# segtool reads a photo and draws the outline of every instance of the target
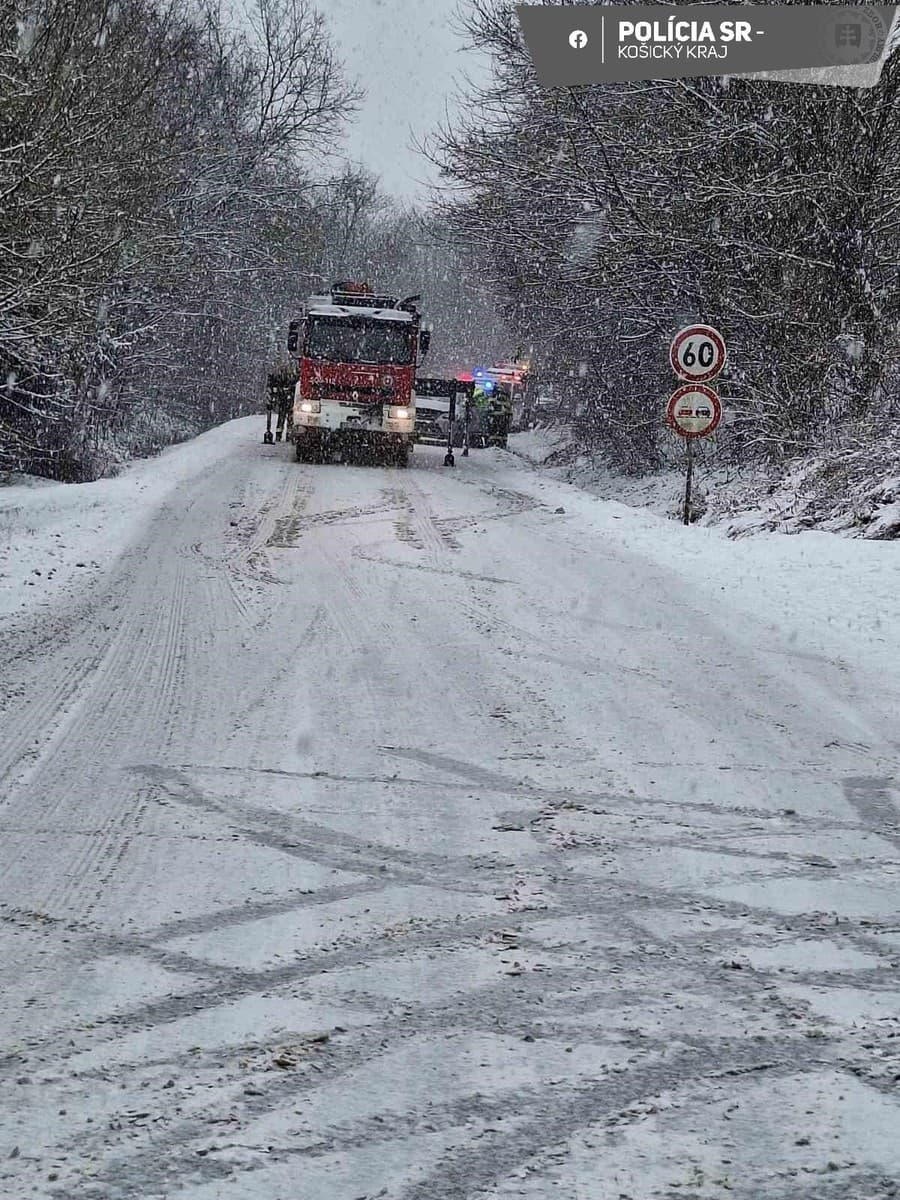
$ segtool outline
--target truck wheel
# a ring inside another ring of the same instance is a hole
[[[407,468],[409,464],[410,452],[410,448],[408,444],[403,444],[396,449],[395,456],[395,463],[398,468]]]

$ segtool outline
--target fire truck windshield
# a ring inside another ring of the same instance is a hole
[[[313,359],[344,363],[361,363],[405,365],[413,361],[414,344],[412,336],[413,328],[412,323],[352,318],[311,317],[308,322],[304,348],[305,355]]]

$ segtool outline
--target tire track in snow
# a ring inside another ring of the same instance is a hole
[[[482,894],[491,886],[473,873],[470,864],[481,863],[481,857],[466,855],[449,858],[445,855],[406,849],[337,830],[328,825],[312,821],[299,813],[267,808],[249,802],[215,796],[193,781],[183,768],[144,766],[131,768],[167,793],[170,798],[188,807],[223,815],[239,824],[242,836],[255,843],[307,860],[354,874],[365,874],[383,882],[384,887],[394,883],[422,886],[438,885],[449,889]],[[306,777],[311,780],[322,777],[318,771]],[[396,780],[388,779],[386,783],[391,786]]]
[[[102,665],[116,637],[114,629],[106,623],[106,612],[117,610],[120,604],[121,579],[116,579],[108,591],[78,607],[71,621],[61,628],[61,618],[46,617],[39,620],[37,637],[33,642],[21,634],[9,636],[9,656],[4,663],[3,739],[0,743],[0,780],[8,802],[14,790],[58,735],[58,728],[78,703],[82,687]],[[51,673],[39,670],[50,647],[57,659],[62,659]]]
[[[253,724],[257,723],[257,730],[248,753],[248,772],[266,771],[269,742],[274,734],[265,719],[267,711],[271,712],[273,694],[278,693],[296,674],[299,662],[315,659],[318,649],[322,647],[329,627],[327,605],[318,601],[309,613],[302,633],[296,636],[289,655],[279,643],[277,660],[270,674],[264,676],[253,699],[248,698],[243,710],[242,720],[227,735],[227,744],[232,745],[248,738]],[[278,628],[277,613],[272,613],[268,625]]]
[[[361,546],[355,546],[351,552],[355,558],[391,568],[476,582],[510,586],[520,588],[519,584],[514,580],[481,574],[451,567],[444,568],[428,564],[401,560],[389,557],[382,553],[375,553]]]
[[[112,1018],[118,1031],[149,1027],[291,981],[313,977],[327,965],[328,970],[383,958],[382,947],[356,944],[346,953],[327,951],[307,956],[299,966],[252,972],[223,967],[221,983],[210,992],[194,993],[182,1002],[162,1001]],[[606,894],[598,894],[594,877],[580,877],[577,872],[558,882],[555,907],[573,916],[583,913],[615,915],[625,908],[632,913],[675,907],[685,911],[696,911],[698,905],[705,911],[746,918],[751,910],[759,919],[776,920],[797,930],[808,927],[803,922],[755,905],[710,900],[704,893],[638,884],[641,893],[633,893],[631,883],[606,885]],[[442,871],[449,871],[458,887],[471,888],[460,875],[460,862],[440,856],[437,873],[431,858],[391,849],[386,856],[379,846],[379,859],[365,863],[354,856],[349,863],[358,870],[374,870],[375,891],[391,882],[450,885]],[[462,927],[438,922],[404,939],[403,951],[430,945],[447,949],[465,944],[496,927],[498,919],[514,927],[524,919],[524,913],[467,920]],[[180,935],[187,928],[206,932],[251,923],[255,914],[236,910],[218,917],[214,915],[185,925],[179,921],[155,930],[152,937],[162,939]],[[335,838],[332,830],[300,821],[305,827],[306,842],[300,841],[295,831],[285,852],[315,857],[315,838],[329,845]],[[392,869],[393,878],[384,879],[379,864],[398,860],[409,864],[419,863],[418,875]],[[288,904],[276,903],[272,911],[300,911],[320,903],[314,894]],[[702,960],[696,968],[708,989],[708,964]],[[342,843],[352,850],[360,844],[359,840],[344,834]],[[132,946],[139,956],[149,935],[145,935]],[[352,895],[363,894],[371,889],[364,885],[352,888]],[[181,969],[190,969],[191,959],[183,956]],[[372,843],[363,843],[364,851],[371,856]],[[711,935],[703,932],[695,940],[708,940]],[[735,977],[723,976],[725,987]],[[496,883],[489,878],[487,888],[496,888]],[[653,941],[652,931],[641,935]],[[545,993],[550,981],[549,977],[542,986]],[[397,954],[395,946],[384,953]],[[818,930],[822,927],[815,922],[810,928]],[[691,937],[680,941],[689,946]],[[551,856],[560,857],[555,848]]]
[[[587,1076],[553,1085],[539,1084],[500,1087],[492,1093],[429,1102],[406,1110],[386,1108],[385,1115],[333,1121],[313,1142],[296,1148],[277,1146],[274,1161],[312,1161],[324,1155],[393,1143],[420,1131],[423,1121],[437,1129],[495,1124],[509,1115],[511,1100],[516,1097],[516,1118],[508,1132],[496,1128],[485,1146],[471,1145],[443,1156],[432,1175],[395,1193],[400,1200],[468,1200],[472,1183],[483,1186],[589,1125],[616,1118],[643,1097],[667,1090],[679,1081],[686,1088],[716,1076],[704,1050],[683,1049],[660,1055],[661,1061],[599,1081]],[[165,1147],[151,1145],[111,1162],[94,1177],[115,1195],[134,1195],[134,1188],[165,1186],[169,1179],[198,1172],[195,1147],[210,1141],[202,1119],[194,1117],[167,1131]],[[263,1096],[245,1099],[246,1121],[258,1120],[284,1104],[315,1099],[328,1085],[342,1079],[352,1080],[354,1065],[376,1062],[380,1054],[362,1052],[354,1061],[350,1044],[341,1044],[316,1071],[307,1070],[265,1088]],[[798,1047],[790,1042],[749,1051],[741,1045],[734,1046],[734,1073],[788,1075]],[[250,1181],[268,1165],[265,1156],[245,1167],[219,1162],[214,1155],[198,1173],[206,1180]],[[376,1026],[366,1034],[375,1040],[386,1031]],[[403,1039],[392,1044],[402,1050]]]
[[[76,838],[57,848],[57,864],[34,901],[39,906],[59,904],[66,908],[87,902],[91,912],[127,855],[132,837],[140,830],[149,797],[141,792],[132,795],[107,752],[131,743],[164,757],[174,738],[196,719],[198,688],[187,689],[188,673],[202,659],[201,645],[211,644],[210,593],[221,596],[221,580],[229,578],[221,558],[204,558],[215,569],[208,579],[196,571],[197,553],[168,534],[181,510],[166,503],[148,528],[146,544],[152,544],[155,532],[166,531],[156,539],[159,554],[170,554],[165,563],[138,547],[124,557],[105,599],[127,592],[127,598],[113,605],[119,625],[93,660],[87,659],[78,675],[63,673],[58,685],[41,688],[37,711],[31,708],[6,754],[14,761],[28,731],[51,728],[39,747],[32,748],[16,779],[13,797],[37,793],[44,823],[69,802],[69,779],[104,799],[107,815],[79,848]],[[267,507],[277,509],[293,502],[298,483],[296,473],[285,471],[280,494]],[[188,507],[196,509],[199,497],[194,494]]]
[[[320,1103],[322,1077],[341,1080],[346,1095],[358,1095],[358,1079],[353,1070],[377,1059],[381,1050],[388,1052],[403,1045],[408,1032],[424,1031],[437,1039],[446,1030],[477,1031],[479,1024],[492,1030],[505,1025],[521,1033],[525,1021],[543,1017],[551,1002],[549,1029],[572,1040],[576,1033],[564,1023],[565,1011],[577,1011],[587,1018],[579,1023],[579,1036],[591,1039],[606,1015],[613,1019],[619,1005],[678,989],[691,981],[697,996],[736,997],[735,1006],[729,1010],[733,1022],[745,1017],[749,1001],[781,1018],[782,1009],[759,995],[764,982],[778,981],[770,974],[757,973],[755,980],[743,972],[720,971],[703,940],[678,938],[670,954],[655,973],[646,969],[642,943],[652,941],[646,933],[636,942],[632,930],[633,956],[611,960],[609,979],[604,979],[605,963],[575,963],[575,969],[505,980],[501,986],[481,992],[475,1005],[469,996],[455,1005],[436,1004],[423,997],[421,1004],[405,1004],[408,1017],[372,1025],[358,1038],[334,1047],[336,1071],[327,1075],[328,1058],[320,1060],[324,1072],[310,1071],[308,1080],[298,1088],[298,1077],[279,1075],[259,1086],[264,1095],[241,1098],[241,1084],[246,1077],[233,1065],[230,1047],[209,1048],[201,1058],[202,1071],[183,1053],[159,1061],[177,1063],[179,1081],[183,1073],[188,1085],[200,1088],[196,1141],[191,1141],[184,1126],[157,1127],[156,1137],[127,1127],[119,1132],[98,1128],[90,1139],[73,1138],[66,1146],[74,1155],[89,1143],[106,1161],[106,1174],[100,1183],[105,1195],[142,1195],[154,1189],[165,1192],[184,1185],[186,1180],[196,1176],[197,1150],[209,1151],[210,1141],[240,1140],[240,1133],[219,1135],[222,1127],[210,1124],[233,1096],[237,1104],[246,1103],[246,1111],[257,1104],[263,1114],[295,1105],[300,1094],[314,1107]],[[652,909],[679,907],[725,914],[751,928],[761,920],[778,921],[780,930],[789,927],[782,913],[749,905],[716,903],[699,887],[695,894],[674,886],[653,887],[642,878],[614,881],[605,876],[570,869],[573,860],[564,848],[543,840],[544,862],[555,862],[558,878],[550,898],[551,909],[544,916],[573,916],[589,912],[610,939],[619,933],[624,914],[647,913],[652,922]],[[184,997],[175,1002],[165,998],[119,1015],[122,1022],[109,1020],[101,1031],[73,1031],[72,1038],[80,1045],[108,1045],[112,1054],[118,1038],[109,1033],[148,1028],[163,1028],[184,1017],[190,1018],[198,1012],[209,1014],[214,1030],[216,1013],[226,1014],[230,1000],[264,995],[272,988],[294,989],[300,981],[317,979],[323,972],[333,976],[335,970],[384,961],[384,974],[390,974],[389,958],[381,959],[378,943],[365,939],[340,952],[324,954],[284,968],[284,974],[223,970],[220,978],[207,973],[207,987],[198,1001]],[[517,1106],[525,1123],[523,1137],[507,1134],[496,1143],[499,1150],[492,1164],[490,1139],[444,1155],[440,1169],[430,1173],[426,1183],[417,1185],[420,1194],[439,1199],[467,1195],[468,1180],[491,1180],[491,1170],[501,1177],[504,1169],[538,1147],[553,1146],[565,1135],[565,1118],[577,1128],[581,1116],[574,1110],[584,1095],[572,1096],[577,1089],[562,1085],[506,1092],[502,1097],[506,1107],[515,1114]],[[749,1071],[771,1069],[777,1072],[793,1062],[810,1065],[810,1044],[802,1031],[810,1029],[810,1019],[803,1018],[798,1025],[796,1038],[778,1040],[772,1037],[754,1046],[749,1037],[735,1040],[739,1048],[733,1052],[726,1041],[714,1037],[715,1029],[696,1046],[693,1061],[688,1055],[674,1064],[686,1077],[712,1063],[718,1073],[722,1068]],[[507,780],[501,773],[484,768],[478,779],[471,774],[480,769],[461,756],[456,761],[448,756],[440,763],[420,763],[436,771],[447,771],[451,778],[413,781],[425,797],[427,788],[453,803],[455,791],[492,790],[492,795],[508,795],[510,806],[569,804],[577,789]],[[334,831],[315,822],[282,829],[270,809],[259,803],[259,820],[238,805],[227,810],[238,829],[248,830],[248,839],[260,836],[270,849],[304,859],[321,853],[322,843],[334,862],[336,853],[359,866],[354,846],[345,843],[334,850]],[[522,934],[526,942],[535,916],[507,914],[486,920],[480,934],[476,925],[434,924],[425,932],[400,937],[389,949],[399,959],[421,947],[438,958],[436,970],[448,966],[447,949],[490,935],[501,923]],[[170,1115],[175,1092],[153,1092],[159,1076],[137,1064],[130,1064],[117,1073],[116,1084],[127,1083],[120,1101]],[[385,1143],[375,1118],[349,1122],[338,1113],[332,1129],[325,1129],[323,1143],[343,1153],[374,1142]],[[721,803],[686,805],[677,800],[617,795],[611,787],[603,797],[610,806],[618,804],[632,813],[647,811],[649,806],[678,812],[687,821],[704,813],[723,815]],[[367,590],[373,584],[354,572],[340,594],[345,616],[378,594]],[[470,1114],[479,1113],[484,1097],[465,1097],[452,1112],[438,1109],[433,1115],[438,1122],[465,1121]],[[482,871],[471,863],[470,881],[481,880],[488,890],[505,888],[506,872],[493,864]],[[642,1093],[659,1087],[665,1080],[649,1071],[635,1079],[628,1075],[622,1083],[626,1093]],[[68,1174],[57,1186],[67,1200],[89,1195],[92,1183]],[[383,864],[397,872],[395,863],[386,864],[382,846],[371,849],[365,864],[377,892]],[[208,1179],[222,1179],[242,1169],[214,1161],[215,1154],[204,1153],[200,1161]],[[621,1096],[615,1091],[616,1081],[604,1080],[603,1089],[594,1095],[594,1109],[604,1112]],[[58,1071],[59,1038],[45,1041],[41,1071]],[[404,866],[416,869],[433,881],[439,869],[414,853],[414,859]],[[663,1029],[670,1042],[685,1042],[698,1035],[682,1033],[676,1020]],[[801,822],[789,823],[790,828],[807,832],[826,826],[815,813]],[[833,1038],[812,1043],[816,1055],[834,1059]],[[386,1101],[403,1094],[403,1077],[385,1077],[397,1086],[385,1088]],[[268,1186],[265,1177],[236,1176],[237,1187]],[[822,932],[823,926],[797,920],[792,927],[805,933]],[[447,874],[461,869],[457,860],[443,855],[438,858]],[[174,969],[191,972],[191,956],[170,959]],[[783,1062],[770,1069],[765,1059],[751,1057],[757,1051],[761,1056],[782,1054]],[[357,1011],[364,998],[358,992],[344,1003],[348,1010]],[[157,955],[136,939],[134,946],[135,957]],[[227,922],[239,919],[241,915],[232,904],[221,914]],[[282,911],[301,913],[312,898],[297,898],[297,905]],[[603,989],[593,1009],[587,993],[592,986]],[[393,1104],[385,1102],[381,1111],[389,1124]],[[651,1039],[650,1052],[656,1054],[664,1037]],[[743,767],[748,770],[765,770],[765,764],[761,760]],[[437,560],[438,549],[434,546],[419,553]],[[448,1057],[448,1074],[453,1075],[458,1059]],[[809,770],[784,762],[778,770]],[[84,1094],[86,1084],[75,1080],[71,1088]],[[613,848],[634,844],[616,836]],[[297,778],[314,779],[317,772],[296,773]],[[302,1149],[293,1156],[299,1167],[304,1162]],[[815,767],[817,778],[828,779],[827,772]],[[329,627],[323,635],[331,643],[334,633]],[[495,1108],[485,1115],[493,1119],[501,1113]],[[775,814],[760,809],[760,817],[772,818]],[[208,914],[195,920],[214,920],[217,914]],[[352,624],[343,634],[357,637]],[[212,738],[211,757],[216,757],[216,739]],[[715,946],[726,952],[726,937]],[[469,685],[469,692],[477,694],[478,682]],[[411,755],[422,752],[414,746],[405,752]],[[621,967],[618,976],[612,975],[612,965]],[[582,794],[601,795],[585,787]],[[226,1094],[223,1083],[236,1089]],[[535,699],[522,692],[529,705]],[[409,1125],[411,1137],[419,1126]],[[536,1052],[539,1056],[542,1050],[539,1040]],[[329,777],[338,781],[339,771]],[[571,1003],[576,996],[581,1007]],[[785,1041],[791,1048],[780,1050]],[[537,923],[533,935],[539,939]],[[361,782],[372,784],[371,776]],[[428,1110],[421,1115],[428,1120]]]
[[[236,588],[245,583],[272,585],[280,582],[273,573],[267,555],[268,546],[281,522],[288,521],[300,514],[311,496],[314,484],[310,476],[299,471],[289,462],[282,465],[280,491],[274,496],[268,494],[256,508],[239,520],[233,538],[227,539],[232,548],[226,560],[226,566]]]
[[[323,526],[346,525],[355,525],[363,523],[362,519],[368,517],[376,517],[386,522],[398,506],[387,499],[385,502],[368,505],[361,505],[315,513],[293,513],[279,518],[266,545],[276,549],[292,549],[297,546],[301,537],[306,533],[317,530]]]
[[[762,1045],[739,1040],[731,1046],[716,1039],[689,1049],[686,1054],[695,1064],[692,1070],[685,1069],[685,1058],[675,1065],[669,1078],[682,1082],[721,1076],[724,1063],[731,1072],[751,1072],[761,1069],[781,1072],[810,1069],[808,1043],[799,1032],[795,1038],[780,1041],[768,1037]],[[517,1138],[506,1146],[498,1164],[508,1166],[518,1155],[554,1144],[564,1136],[565,1128],[553,1120],[548,1121],[548,1113],[559,1115],[559,1104],[586,1098],[583,1084],[574,1091],[564,1086],[516,1093],[515,1114],[531,1122],[525,1138]],[[161,1156],[158,1147],[149,1155],[139,1150],[136,1159],[129,1154],[116,1160],[120,1177],[128,1180],[127,1186],[133,1186],[136,1180],[159,1182],[164,1178],[156,1173],[166,1168],[173,1174],[181,1173],[184,1163],[179,1152],[195,1138],[210,1140],[202,1119],[197,1126],[166,1131],[166,1148]],[[666,1082],[645,1066],[637,1072],[624,1071],[614,1080],[601,1081],[594,1090],[591,1108],[595,1118],[598,1113],[615,1115],[617,1107],[625,1107],[635,1099],[644,1100]],[[330,1129],[326,1137],[345,1148],[368,1144],[373,1129],[363,1122],[342,1129],[339,1125]],[[438,1033],[460,1027],[444,1006],[440,1007],[423,1020],[413,1020],[413,1032],[430,1029]],[[446,1165],[456,1164],[448,1176],[451,1180],[460,1177],[471,1161],[476,1175],[480,1175],[480,1148],[457,1152]],[[478,1095],[459,1101],[453,1109],[457,1117],[471,1115],[480,1105],[496,1103],[507,1110],[511,1101],[502,1090],[495,1102]],[[284,1082],[276,1085],[277,1094],[263,1084],[263,1096],[250,1101],[248,1107],[255,1111],[272,1111],[285,1097]],[[346,1076],[352,1080],[352,1072],[372,1060],[373,1054],[360,1047],[346,1061]],[[446,1106],[438,1104],[423,1112],[417,1109],[412,1111],[423,1118],[441,1121]],[[541,994],[546,1002],[553,994],[550,977],[540,982]],[[523,1020],[535,1011],[533,998],[518,1009]],[[259,987],[269,987],[277,983],[270,972],[256,981]],[[364,1043],[379,1042],[378,1029],[368,1028]],[[321,1074],[312,1082],[311,1096],[331,1076],[329,1072],[323,1081]],[[293,1080],[286,1086],[293,1087],[292,1099],[303,1093],[303,1085]],[[571,995],[567,980],[563,978],[558,996]],[[502,992],[498,992],[492,1008],[500,1012]],[[508,997],[501,1004],[509,1022],[510,1001]],[[392,1050],[403,1044],[395,1037],[388,1037]],[[440,1194],[452,1197],[467,1195],[452,1189]],[[617,1097],[619,1087],[632,1094],[620,1101]],[[405,1036],[411,1031],[395,1025],[394,1032]],[[331,972],[339,964],[332,955],[329,960]],[[570,1130],[580,1127],[580,1118],[569,1123]],[[599,1090],[607,1097],[608,1103],[598,1102]],[[358,949],[350,957],[355,963],[360,958]],[[222,1052],[211,1052],[215,1060],[222,1059]],[[781,1058],[772,1063],[772,1054],[780,1054]],[[498,1115],[499,1109],[491,1108],[492,1117]],[[658,896],[646,896],[647,900],[658,901]],[[186,1008],[195,1012],[196,1004]],[[413,1197],[426,1193],[412,1192]]]
[[[90,672],[82,672],[78,679],[77,689],[72,696],[73,703],[68,711],[61,712],[56,705],[60,690],[51,687],[42,715],[53,728],[40,749],[32,755],[28,769],[17,782],[18,788],[26,785],[52,759],[62,753],[61,744],[75,734],[77,747],[83,754],[84,722],[90,718],[85,716],[84,710],[95,692],[103,693],[107,680],[114,679],[137,647],[139,667],[145,666],[151,651],[153,638],[143,639],[144,627],[138,624],[134,615],[126,612],[126,616]],[[155,609],[149,619],[157,626],[164,621],[164,610]]]
[[[391,785],[453,791],[470,791],[474,782],[483,791],[508,795],[513,799],[547,803],[556,806],[589,806],[593,804],[613,804],[622,810],[639,813],[649,807],[678,811],[776,822],[799,832],[829,831],[874,832],[870,824],[817,813],[810,815],[748,805],[730,805],[726,808],[713,801],[668,800],[663,796],[646,796],[614,789],[594,790],[577,785],[545,784],[495,773],[467,760],[438,754],[413,747],[385,744],[380,749],[388,755],[434,767],[459,778],[428,778],[394,775],[354,774],[319,770],[297,771],[267,766],[247,767],[197,763],[172,764],[172,769],[188,772],[214,773],[219,771],[268,775],[289,779],[320,780],[357,785]],[[831,779],[831,772],[826,762],[774,768],[773,772],[821,777],[823,782]],[[770,770],[765,764],[731,764],[728,771],[755,773]],[[710,768],[710,764],[702,762],[645,762],[641,765]]]
[[[159,714],[172,712],[183,661],[184,567],[177,565],[169,588],[160,588],[166,599],[154,606],[149,597],[140,596],[130,616],[122,625],[115,652],[95,675],[82,698],[79,714],[68,728],[54,755],[47,758],[29,787],[39,786],[40,774],[64,779],[63,759],[78,778],[96,780],[98,788],[114,787],[113,808],[103,822],[101,835],[86,839],[82,851],[68,866],[65,878],[47,894],[48,906],[90,914],[122,864],[134,835],[140,830],[150,798],[146,788],[130,796],[124,780],[113,784],[117,771],[108,764],[97,760],[96,747],[140,738],[142,730],[152,731],[162,754],[171,736],[171,722],[159,723]],[[63,790],[49,811],[49,817],[68,801]],[[153,616],[149,630],[144,624],[150,612]]]
[[[448,552],[455,553],[461,549],[460,544],[435,516],[431,504],[431,499],[413,477],[404,477],[402,488],[398,489],[406,514],[405,520],[408,526],[422,543],[422,548],[432,555],[440,557],[445,556]]]
[[[215,984],[180,997],[152,1001],[98,1020],[90,1032],[82,1031],[60,1055],[58,1038],[43,1037],[28,1044],[31,1052],[45,1048],[62,1062],[88,1047],[110,1043],[132,1031],[152,1029],[250,996],[316,978],[325,970],[333,976],[343,968],[358,968],[428,949],[452,951],[480,945],[501,926],[519,932],[523,949],[532,943],[528,926],[535,919],[533,910],[468,918],[461,924],[455,920],[439,920],[405,933],[402,945],[378,939],[310,952],[299,963],[256,970],[212,965],[142,937],[131,942],[133,954],[153,953],[161,963],[171,960],[174,969],[216,976]],[[769,993],[772,972],[760,971],[737,975],[719,970],[711,974],[707,942],[719,936],[724,948],[734,930],[706,930],[679,938],[677,947],[649,927],[641,927],[639,936],[629,935],[636,948],[617,952],[608,947],[596,973],[605,973],[610,963],[619,973],[640,964],[638,987],[652,986],[646,981],[670,969],[665,961],[654,963],[637,944],[655,942],[677,959],[678,969],[687,976],[680,986],[696,986],[704,995],[745,999],[751,1009],[762,1001],[771,1011],[787,1013],[797,1009],[796,1001],[786,1002]],[[540,912],[543,919],[559,910],[574,918],[586,915],[618,920],[625,900],[630,912],[652,914],[674,902],[684,911],[732,917],[748,916],[748,909],[770,920],[780,917],[777,911],[728,902],[709,903],[704,895],[643,886],[640,895],[618,887],[613,895],[593,896],[594,884],[576,878],[565,883],[557,908]],[[583,970],[576,962],[568,967],[520,977],[516,986],[535,989],[545,1000],[539,1019],[556,1037],[552,999],[565,1005],[556,1016],[578,1011],[593,1012],[599,1001],[589,994],[583,999],[571,987],[571,973]],[[534,1019],[534,997],[526,992],[514,999],[505,980],[477,988],[455,1001],[461,1015],[476,993],[482,1010],[517,1014],[527,1024],[529,1012]],[[405,1007],[415,1029],[441,1027],[447,1020],[447,1007],[426,999]],[[785,928],[822,934],[823,925],[798,918],[785,922]],[[102,951],[126,952],[126,940],[101,938]],[[166,939],[184,927],[174,922],[156,932]],[[615,980],[619,1005],[626,999],[625,977]],[[308,897],[281,912],[299,910],[315,902]],[[19,1055],[8,1063],[8,1071],[18,1070]],[[360,888],[352,894],[362,897],[374,889]],[[540,951],[543,945],[540,939],[532,944]]]

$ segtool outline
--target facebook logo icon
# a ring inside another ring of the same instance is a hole
[[[588,39],[587,35],[584,31],[576,30],[569,35],[569,42],[572,47],[576,49],[581,49],[586,46]]]

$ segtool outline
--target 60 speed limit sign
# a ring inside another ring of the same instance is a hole
[[[670,363],[674,372],[679,378],[692,383],[701,383],[712,379],[722,371],[726,358],[726,347],[722,335],[713,327],[701,324],[696,324],[681,329],[674,338],[670,347]]]
[[[717,427],[721,418],[721,406],[717,394],[710,388],[704,385],[690,384],[679,387],[669,400],[667,408],[667,421],[674,431],[684,438],[691,439],[707,436]]]

